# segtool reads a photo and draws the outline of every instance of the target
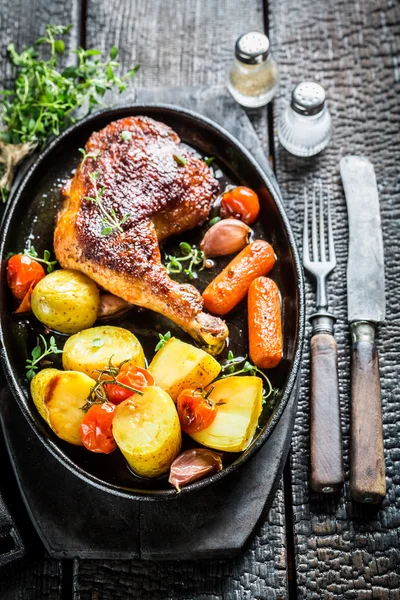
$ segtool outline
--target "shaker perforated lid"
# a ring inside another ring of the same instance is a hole
[[[321,112],[325,105],[325,101],[326,97],[325,92],[322,86],[314,82],[306,81],[298,84],[294,89],[292,93],[291,105],[292,109],[298,113],[306,116],[315,115]]]
[[[249,64],[259,64],[265,61],[268,57],[270,44],[269,43],[269,39],[262,33],[255,31],[251,31],[239,37],[236,42],[235,49],[235,57],[241,62]]]

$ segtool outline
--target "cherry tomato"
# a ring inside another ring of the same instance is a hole
[[[146,387],[154,385],[155,381],[153,377],[149,371],[128,363],[122,367],[120,372],[117,377],[117,381],[136,389],[140,391]],[[118,404],[133,395],[134,392],[125,388],[121,387],[116,384],[105,384],[104,387],[109,401],[114,404]]]
[[[22,254],[18,254],[11,257],[8,262],[7,269],[7,281],[12,293],[18,300],[22,301],[26,295],[39,281],[45,277],[45,273],[43,267],[31,257]]]
[[[112,433],[112,421],[114,416],[115,406],[109,402],[106,402],[101,405],[93,405],[86,414],[80,426],[80,435],[84,446],[89,450],[96,453],[103,453],[108,454],[115,450],[117,446]]]
[[[238,219],[249,225],[255,222],[259,214],[260,208],[258,197],[254,191],[247,187],[242,186],[238,186],[233,189],[226,192],[222,196],[220,213],[223,218],[233,217]]]
[[[200,431],[206,428],[212,423],[216,416],[217,411],[217,407],[201,388],[188,388],[179,395],[177,402],[177,407],[181,428],[185,433],[192,434]]]

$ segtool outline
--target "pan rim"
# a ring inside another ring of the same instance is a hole
[[[305,325],[305,306],[304,283],[302,265],[293,232],[284,208],[279,189],[273,175],[265,171],[242,143],[220,125],[194,111],[170,104],[160,103],[130,103],[118,105],[96,112],[73,124],[48,144],[34,161],[22,178],[6,209],[1,225],[0,246],[0,256],[3,256],[4,248],[8,235],[9,226],[27,183],[33,174],[55,149],[61,145],[65,139],[89,123],[99,118],[109,116],[111,121],[118,118],[118,113],[133,110],[135,114],[157,111],[183,116],[189,121],[198,123],[211,129],[242,153],[268,189],[278,210],[280,218],[286,233],[297,278],[296,287],[298,298],[298,318],[294,354],[280,402],[271,420],[255,441],[236,461],[221,471],[207,478],[185,486],[179,495],[192,493],[225,478],[248,462],[266,442],[282,415],[290,397],[294,390],[300,371]],[[8,385],[21,411],[38,438],[50,453],[73,474],[81,478],[87,483],[116,496],[143,501],[151,501],[172,499],[178,497],[175,490],[137,490],[109,483],[89,473],[69,458],[57,444],[42,432],[32,412],[25,405],[25,395],[18,383],[8,357],[3,334],[3,315],[0,315],[0,348],[3,367]]]

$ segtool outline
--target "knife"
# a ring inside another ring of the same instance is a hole
[[[375,343],[376,324],[385,319],[385,299],[384,256],[378,193],[374,167],[368,159],[358,156],[346,156],[340,160],[340,171],[347,204],[349,227],[349,250],[347,272],[348,317],[352,346],[351,391],[350,489],[352,498],[358,502],[377,503],[386,495],[381,396],[378,355]]]

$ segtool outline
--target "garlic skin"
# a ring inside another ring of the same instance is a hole
[[[182,453],[175,459],[170,468],[169,482],[175,487],[178,493],[181,491],[181,487],[206,476],[222,470],[222,454],[211,450],[207,448],[193,448]]]
[[[106,319],[115,317],[121,315],[130,309],[132,306],[124,300],[112,294],[105,293],[100,295],[100,304],[97,316],[98,319]]]
[[[200,245],[200,249],[204,252],[206,258],[227,255],[237,252],[243,249],[248,243],[249,236],[252,230],[243,222],[234,218],[228,218],[217,222],[207,231]]]

